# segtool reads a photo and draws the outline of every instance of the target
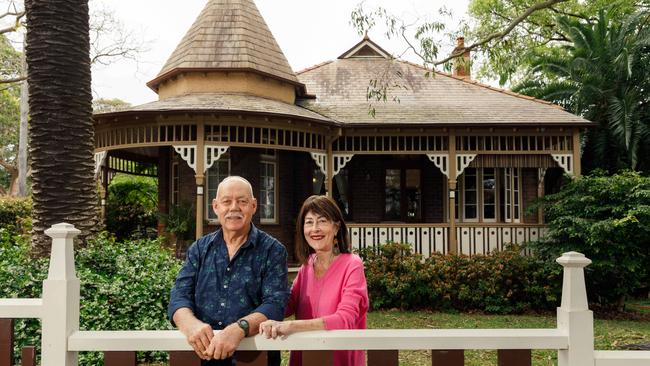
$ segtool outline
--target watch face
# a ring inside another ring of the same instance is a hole
[[[249,332],[249,323],[244,319],[239,319],[237,323],[240,327],[241,328],[244,330],[245,336],[248,336]]]

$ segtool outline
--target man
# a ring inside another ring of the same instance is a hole
[[[255,227],[251,222],[257,206],[250,183],[242,177],[231,176],[224,179],[219,185],[212,205],[221,225],[220,229],[197,240],[188,250],[186,260],[176,279],[171,295],[168,311],[169,318],[187,338],[188,342],[203,361],[202,365],[234,365],[233,355],[241,340],[258,332],[259,324],[267,319],[282,320],[289,293],[287,285],[287,253],[285,247],[272,237]],[[280,352],[268,352],[269,366],[280,365]],[[221,331],[213,332],[213,328]]]

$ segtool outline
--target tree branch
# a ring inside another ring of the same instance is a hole
[[[567,0],[549,0],[544,2],[536,4],[528,8],[519,16],[512,21],[505,29],[500,32],[496,32],[489,35],[485,38],[464,48],[457,49],[449,56],[442,60],[431,62],[435,66],[444,64],[451,60],[461,56],[466,52],[482,46],[494,40],[500,40],[510,33],[514,28],[525,20],[529,16],[536,11],[552,7],[554,5],[559,3],[569,1]]]
[[[18,77],[6,79],[0,79],[0,84],[8,84],[12,83],[21,82],[27,79],[27,77],[25,76],[18,76]]]

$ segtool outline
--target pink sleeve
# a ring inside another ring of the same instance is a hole
[[[290,297],[289,297],[285,312],[285,318],[295,314],[298,301],[300,295],[300,291],[302,279],[302,274],[304,267],[304,265],[300,267],[300,268],[295,279],[294,280],[291,289]]]
[[[355,256],[344,281],[340,303],[338,305],[335,313],[323,317],[326,330],[343,329],[354,329],[360,316],[363,313],[367,312],[368,302],[367,288],[363,265],[360,259]]]

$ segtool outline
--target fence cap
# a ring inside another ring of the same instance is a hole
[[[584,254],[574,251],[569,252],[565,252],[561,257],[556,259],[556,262],[560,264],[565,267],[575,267],[582,268],[592,263],[590,259],[586,258]]]
[[[73,238],[80,234],[80,230],[76,229],[73,224],[63,223],[52,225],[49,229],[45,230],[45,234],[53,238]]]

